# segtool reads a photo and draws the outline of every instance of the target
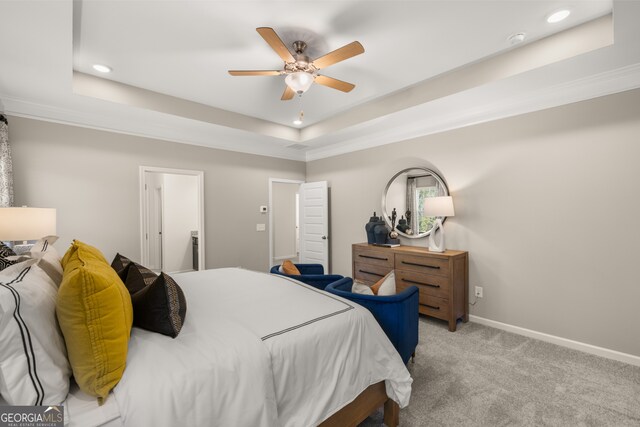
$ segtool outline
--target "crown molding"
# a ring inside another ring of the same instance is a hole
[[[312,161],[376,147],[473,125],[515,116],[635,89],[640,87],[640,63],[540,89],[534,89],[518,92],[497,101],[474,105],[454,111],[444,109],[438,114],[424,112],[431,106],[425,104],[399,112],[374,121],[367,130],[364,125],[353,127],[358,136],[343,142],[337,142],[327,146],[308,150],[306,154],[306,161]],[[428,117],[428,120],[420,120],[415,117]],[[377,133],[373,128],[380,129]],[[338,132],[336,139],[340,137]]]
[[[464,92],[368,121],[322,137],[331,140],[331,144],[305,151],[289,147],[292,142],[216,125],[199,123],[195,126],[193,121],[176,118],[171,126],[162,125],[162,120],[143,120],[123,113],[114,118],[110,115],[53,106],[0,94],[6,114],[16,116],[93,129],[235,152],[301,161],[312,161],[399,142],[414,138],[443,132],[463,127],[515,116],[630,90],[640,87],[640,63],[540,89],[513,92],[497,101],[468,103],[466,108],[438,108],[437,103],[452,97],[469,95]]]
[[[62,108],[0,94],[5,106],[5,113],[9,115],[98,130],[172,142],[199,146],[208,148],[300,161],[305,161],[304,151],[287,148],[291,141],[273,139],[273,143],[265,143],[265,139],[272,139],[262,135],[256,135],[250,132],[232,129],[221,126],[206,124],[206,133],[192,125],[189,120],[185,120],[177,128],[174,124],[170,126],[162,125],[160,120],[147,120],[141,121],[135,117],[126,115],[117,117],[72,109]],[[244,144],[238,144],[237,140],[243,140]]]

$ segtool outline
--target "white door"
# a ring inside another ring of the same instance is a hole
[[[322,264],[326,274],[330,274],[329,267],[329,236],[328,185],[326,181],[306,183],[300,185],[299,196],[299,207],[300,211],[299,218],[300,223],[299,238],[300,249],[299,260],[300,263],[313,263]]]
[[[155,269],[162,270],[164,261],[163,254],[164,241],[163,234],[163,208],[164,210],[162,191],[162,187],[156,189],[156,202],[157,206],[156,208],[155,229],[152,229],[155,242],[155,259],[153,258]],[[150,267],[153,271],[154,268]]]
[[[155,271],[161,271],[163,266],[162,259],[163,238],[162,233],[163,199],[162,194],[163,190],[162,179],[162,174],[158,173],[145,172],[145,189],[147,201],[146,218],[147,229],[145,231],[148,256],[148,263],[144,265]]]

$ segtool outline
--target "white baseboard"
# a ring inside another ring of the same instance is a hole
[[[470,315],[469,317],[470,321],[487,326],[521,335],[532,338],[595,355],[618,361],[636,366],[640,366],[640,357],[633,355],[576,341],[535,331],[528,329],[476,316]]]

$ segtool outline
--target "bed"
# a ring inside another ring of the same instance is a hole
[[[385,423],[390,426],[398,425],[398,407],[405,407],[409,401],[412,380],[400,357],[368,311],[354,303],[285,277],[233,268],[177,274],[173,276],[184,292],[188,303],[187,320],[176,339],[136,328],[132,330],[124,376],[101,407],[94,400],[74,388],[65,402],[68,426],[169,426],[182,425],[213,426],[337,426],[356,425],[380,406],[385,405]]]

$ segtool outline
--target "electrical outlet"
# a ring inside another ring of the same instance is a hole
[[[475,286],[475,296],[478,298],[483,298],[483,288],[479,286]]]

